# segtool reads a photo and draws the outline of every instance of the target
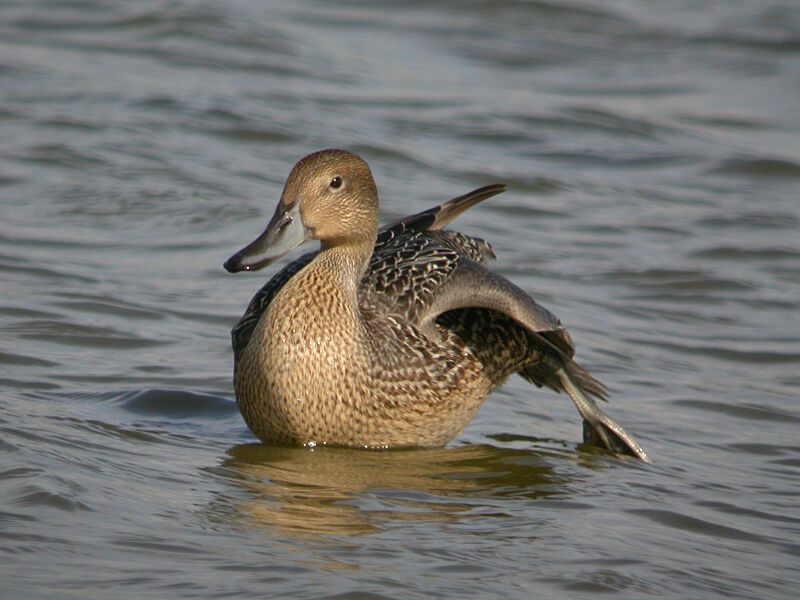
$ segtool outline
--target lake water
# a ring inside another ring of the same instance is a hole
[[[796,3],[759,0],[732,2],[533,1],[352,2],[7,0],[0,7],[0,594],[4,598],[321,598],[343,600],[406,598],[789,598],[800,593],[800,9]],[[493,242],[499,270],[560,316],[575,339],[579,359],[613,390],[609,412],[641,440],[655,464],[618,459],[582,446],[580,420],[569,399],[513,379],[491,396],[469,427],[444,449],[389,452],[261,447],[247,430],[233,402],[229,330],[272,271],[230,276],[221,262],[264,228],[295,160],[324,147],[345,147],[364,156],[377,178],[385,221],[418,211],[484,184],[507,182],[510,190],[461,216],[455,227]]]

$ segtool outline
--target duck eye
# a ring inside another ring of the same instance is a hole
[[[341,177],[339,176],[335,176],[330,182],[329,186],[333,189],[339,189],[342,185],[343,182]]]

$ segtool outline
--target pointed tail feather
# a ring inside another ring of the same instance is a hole
[[[604,384],[595,378],[583,367],[574,361],[571,361],[565,365],[564,369],[569,377],[580,389],[585,394],[607,402],[609,397],[609,390]]]

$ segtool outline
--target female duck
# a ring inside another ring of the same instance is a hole
[[[494,254],[485,241],[440,229],[469,207],[506,189],[502,185],[488,186],[378,230],[378,193],[368,165],[355,154],[340,150],[324,150],[302,158],[291,171],[274,215],[263,234],[224,263],[228,272],[262,269],[308,239],[320,240],[321,247],[282,268],[256,295],[232,333],[235,363],[234,384],[238,405],[249,428],[265,443],[322,444],[368,447],[444,445],[463,429],[492,390],[516,372],[532,383],[568,393],[584,420],[584,438],[589,442],[649,460],[636,440],[597,407],[592,397],[604,398],[606,389],[573,360],[574,349],[570,337],[557,318],[513,284],[482,266]]]

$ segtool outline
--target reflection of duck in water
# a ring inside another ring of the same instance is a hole
[[[488,186],[378,230],[378,193],[368,165],[356,155],[342,150],[326,150],[306,156],[293,167],[273,217],[264,233],[224,264],[229,271],[254,270],[267,266],[307,239],[320,240],[321,247],[286,266],[256,294],[232,334],[235,359],[234,385],[238,404],[248,426],[264,443],[323,444],[368,447],[444,445],[460,432],[492,390],[512,374],[571,396],[585,422],[585,437],[609,449],[647,459],[647,455],[635,439],[597,407],[592,398],[606,395],[603,386],[573,360],[574,346],[558,319],[510,282],[482,266],[493,253],[486,242],[441,228],[469,207],[506,189],[500,185]]]
[[[256,524],[274,527],[298,537],[324,535],[359,536],[381,530],[387,524],[416,520],[461,521],[488,513],[474,510],[479,507],[500,511],[507,505],[507,496],[541,499],[566,494],[570,477],[563,468],[558,474],[552,469],[552,455],[570,459],[572,452],[550,448],[543,451],[519,450],[481,445],[468,445],[452,448],[431,448],[381,452],[369,452],[346,448],[297,448],[247,444],[232,448],[223,464],[225,473],[233,475],[237,485],[248,492],[244,498],[237,494],[224,494],[223,507],[233,500],[236,511]]]

